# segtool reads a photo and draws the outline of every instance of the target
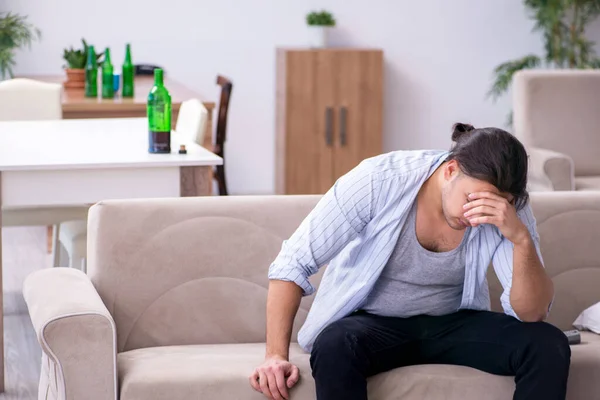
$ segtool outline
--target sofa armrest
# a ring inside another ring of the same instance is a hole
[[[537,148],[532,148],[529,150],[530,156],[530,174],[529,178],[533,187],[542,188],[546,190],[555,191],[575,190],[574,167],[574,162],[570,157],[564,154],[547,149]]]
[[[117,400],[116,330],[114,321],[88,277],[79,270],[67,268],[52,268],[35,272],[26,278],[23,289],[30,317],[43,353],[42,375],[40,379],[40,398],[60,399]]]

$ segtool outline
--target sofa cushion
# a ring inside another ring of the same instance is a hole
[[[118,355],[118,363],[121,400],[188,400],[194,398],[209,400],[264,400],[264,396],[251,388],[247,378],[264,357],[265,344],[228,344],[219,345],[168,346],[133,350]],[[514,386],[512,377],[495,376],[466,367],[439,365],[424,365],[397,369],[374,377],[369,382],[369,400],[403,399],[410,400],[434,399],[457,400],[473,399],[506,400],[511,399]],[[315,400],[315,386],[310,370],[309,357],[297,344],[292,344],[289,359],[300,368],[300,381],[290,393],[293,400]]]
[[[576,190],[600,190],[600,176],[581,176],[575,178],[575,184]]]
[[[264,357],[265,344],[234,344],[224,345],[169,346],[140,349],[118,354],[120,400],[185,400],[193,398],[212,400],[265,399],[262,395],[252,390],[248,382],[248,377]],[[441,365],[421,365],[401,368],[369,378],[369,400],[401,399],[406,400],[438,399],[451,400],[487,399],[510,400],[514,389],[513,377],[494,376],[468,367]],[[600,383],[595,377],[600,376],[600,335],[582,331],[582,343],[572,347],[572,358],[567,399],[585,398],[586,394],[600,392]],[[309,357],[297,344],[292,344],[290,351],[290,360],[300,368],[300,381],[290,393],[294,400],[315,399],[315,386],[310,372]]]
[[[119,354],[118,361],[121,400],[185,400],[193,398],[212,400],[265,399],[249,387],[248,377],[264,357],[265,344],[234,344],[223,345],[168,346],[135,350]],[[510,400],[514,389],[513,378],[493,375],[466,367],[442,365],[421,365],[401,368],[372,377],[369,381],[369,400],[400,399],[406,400],[439,399],[452,400],[485,399]],[[600,383],[594,376],[600,376],[600,336],[584,332],[582,336],[582,344],[573,347],[572,365],[569,386],[569,399],[584,398],[583,394],[600,392]],[[303,352],[297,344],[292,344],[290,355],[291,361],[300,368],[301,380],[291,392],[294,400],[315,399],[315,386],[310,372],[309,355]]]
[[[583,331],[582,333],[581,331],[581,338],[582,344],[592,344],[600,346],[600,334],[596,334],[592,332],[587,331]]]
[[[215,400],[265,400],[264,396],[250,388],[248,378],[264,357],[265,348],[264,344],[232,344],[210,345],[167,346],[133,350],[118,354],[118,371],[120,387],[120,400],[188,400],[192,399]],[[299,367],[301,377],[292,394],[294,400],[315,399],[315,389],[309,366],[309,356],[296,344],[292,344],[290,351],[290,361]]]

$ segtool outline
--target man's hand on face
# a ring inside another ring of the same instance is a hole
[[[515,244],[520,244],[530,239],[529,231],[517,215],[515,207],[505,198],[491,192],[479,192],[468,194],[471,201],[464,205],[464,215],[473,227],[477,226],[481,224],[492,224],[498,227],[503,236]]]
[[[257,391],[264,394],[266,398],[271,399],[280,400],[289,399],[288,389],[292,388],[299,380],[299,368],[281,357],[271,357],[266,359],[264,363],[258,367],[250,377],[250,385]]]

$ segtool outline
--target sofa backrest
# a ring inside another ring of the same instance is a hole
[[[573,329],[572,323],[583,310],[600,301],[600,191],[590,192],[556,191],[558,192],[531,192],[531,205],[536,219],[542,255],[546,271],[553,280],[555,292],[555,299],[547,321],[564,330]],[[490,287],[490,296],[493,310],[502,311],[499,300],[502,289],[492,267],[488,271],[488,280]]]
[[[282,241],[289,237],[318,201],[320,196],[232,196],[228,197],[108,201],[97,204],[90,210],[88,228],[88,274],[116,323],[119,352],[145,347],[172,345],[263,342],[265,337],[265,312],[268,282],[266,270],[281,248]],[[532,206],[538,222],[545,265],[555,284],[556,298],[549,320],[564,329],[568,328],[579,312],[600,299],[600,192],[548,192],[532,194]],[[293,341],[313,300],[312,296],[304,298],[294,324]],[[490,267],[490,290],[494,309],[499,310],[500,287]],[[317,285],[325,268],[311,279]]]
[[[319,200],[321,196],[228,196],[224,197],[106,201],[91,207],[88,219],[88,274],[116,323],[118,352],[139,348],[167,345],[260,342],[265,340],[265,309],[268,284],[267,271],[280,249],[283,241],[289,237]],[[314,297],[303,298],[294,329],[294,337],[305,318]],[[311,280],[317,284],[324,269]]]
[[[570,156],[574,160],[575,176],[591,176],[600,175],[600,160],[598,156],[600,147],[600,113],[597,108],[600,101],[600,71],[594,70],[532,70],[518,72],[513,79],[513,132],[529,147],[536,147],[556,151]]]

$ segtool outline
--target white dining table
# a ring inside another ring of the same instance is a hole
[[[173,132],[171,154],[149,154],[148,149],[148,130],[146,118],[112,118],[108,119],[81,119],[42,121],[20,121],[0,122],[0,207],[5,210],[16,209],[24,211],[55,207],[83,206],[110,199],[180,197],[210,195],[212,191],[212,167],[223,164],[222,158],[195,143],[188,141],[181,135]],[[0,229],[0,391],[4,392],[4,363],[2,269],[2,238]],[[178,154],[180,144],[185,144],[188,154]],[[2,226],[2,215],[0,211],[0,227]]]

